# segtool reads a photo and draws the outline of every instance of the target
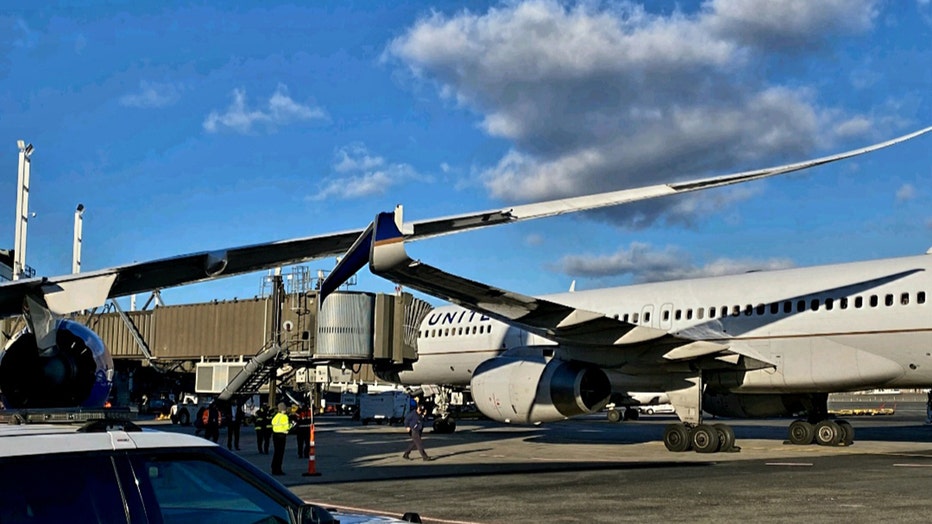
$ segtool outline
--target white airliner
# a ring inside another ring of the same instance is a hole
[[[703,424],[703,411],[730,416],[772,416],[805,413],[808,417],[791,423],[788,440],[797,444],[851,444],[855,435],[849,423],[830,419],[827,409],[827,393],[881,387],[929,387],[932,383],[932,254],[855,263],[666,282],[531,297],[463,278],[407,257],[399,210],[379,214],[346,258],[368,257],[370,271],[394,282],[458,305],[436,310],[422,322],[418,341],[419,359],[410,372],[433,370],[434,375],[417,377],[426,382],[468,384],[478,408],[489,418],[506,423],[539,424],[594,412],[605,405],[613,393],[631,391],[666,391],[682,423],[667,426],[662,440],[670,451],[713,452],[734,449],[734,431],[726,424]],[[328,283],[328,289],[338,286],[346,271]],[[444,366],[427,365],[434,358],[443,360]]]
[[[353,273],[368,262],[368,246],[363,253],[358,246],[367,245],[374,232],[371,227],[363,231],[351,231],[198,253],[78,274],[24,279],[0,283],[0,318],[24,314],[28,326],[9,341],[0,356],[0,392],[6,408],[42,408],[72,406],[98,407],[107,399],[113,376],[112,357],[96,333],[82,325],[61,317],[73,312],[102,306],[108,299],[162,288],[251,272],[338,254],[351,249],[330,277]],[[703,179],[644,187],[413,222],[393,224],[401,239],[416,240],[473,229],[591,209],[739,183],[800,170],[863,154],[899,143],[932,131],[932,126],[892,140],[844,153],[788,165]],[[332,279],[322,285],[322,294],[331,291]]]

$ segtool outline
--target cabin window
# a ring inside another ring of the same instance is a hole
[[[473,335],[477,334],[477,328],[478,327],[474,326],[472,328],[472,333]]]
[[[444,331],[444,336],[449,336],[449,328],[445,328]]]
[[[770,313],[771,315],[775,315],[779,313],[780,305],[779,303],[772,303],[770,306]]]
[[[629,316],[628,314],[624,314],[622,319],[626,324],[629,320]]]
[[[888,306],[892,306],[894,303],[894,295],[892,294],[886,294],[885,297],[885,305]]]
[[[733,305],[732,316],[739,316],[740,314],[740,306],[736,305],[734,307]]]
[[[702,320],[704,317],[704,308],[698,308],[696,313],[697,317],[697,319]]]
[[[792,302],[786,300],[783,304],[783,312],[787,314],[791,313],[793,308],[792,307]]]
[[[842,309],[847,309],[848,305],[848,297],[844,297],[839,300],[839,307]]]
[[[926,296],[925,294],[926,293],[921,291],[917,293],[917,303],[920,304],[924,304]]]
[[[688,309],[686,313],[686,318],[687,320],[691,320],[693,316],[693,311],[692,309]]]
[[[643,316],[643,321],[645,324],[650,322],[650,312],[645,312]]]
[[[747,316],[750,316],[753,312],[754,308],[751,304],[747,304],[745,307],[745,312],[743,313]]]
[[[796,311],[798,312],[802,312],[806,310],[806,304],[804,300],[798,300],[796,306]]]
[[[825,309],[828,310],[832,310],[834,305],[833,300],[832,298],[827,298],[825,301]]]
[[[619,318],[619,314],[614,314],[613,317],[613,319],[618,320]]]
[[[639,319],[639,315],[638,313],[634,313],[632,316],[632,323],[637,324]]]
[[[819,307],[819,300],[817,299],[812,299],[810,303],[810,307],[812,311],[818,311]]]
[[[909,304],[909,293],[903,293],[902,292],[900,301],[901,305],[905,305],[904,306]]]
[[[675,320],[680,320],[682,317],[682,311],[680,310],[676,310],[675,313]]]
[[[756,309],[756,314],[759,315],[763,315],[765,312],[765,305],[763,304],[758,304],[755,309]]]
[[[873,307],[877,307],[879,303],[879,300],[877,295],[871,295],[870,298],[870,306]]]
[[[859,309],[863,307],[863,297],[859,296],[858,295],[855,299],[855,308]]]
[[[665,321],[669,321],[670,319],[670,311],[668,310],[664,310],[663,313],[662,320]]]
[[[714,306],[709,308],[709,318],[714,319],[716,316],[716,306],[715,308]]]

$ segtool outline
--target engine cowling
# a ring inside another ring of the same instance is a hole
[[[703,398],[703,410],[715,416],[734,418],[790,417],[806,411],[807,404],[811,405],[809,396],[798,394],[762,394],[706,393]]]
[[[55,346],[40,351],[34,334],[25,329],[13,337],[0,355],[0,394],[6,407],[19,409],[23,408],[100,407],[108,400],[113,378],[113,360],[99,336],[84,325],[66,319],[57,319],[55,325]]]
[[[599,367],[554,359],[499,356],[488,360],[477,366],[471,381],[471,393],[478,408],[484,415],[499,422],[529,424],[559,421],[574,416],[592,413],[602,408],[609,400],[611,393],[611,385],[607,376]]]

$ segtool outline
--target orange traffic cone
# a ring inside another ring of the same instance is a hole
[[[303,473],[302,476],[318,476],[321,474],[316,471],[316,456],[315,433],[315,428],[313,422],[310,427],[309,451],[308,456],[308,468],[307,472]]]

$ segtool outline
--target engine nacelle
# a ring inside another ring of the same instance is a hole
[[[548,361],[543,358],[499,356],[485,361],[476,368],[471,383],[471,392],[478,409],[486,416],[499,422],[529,424],[559,421],[574,416],[592,413],[602,408],[608,401],[612,392],[609,379],[599,367],[554,359]]]
[[[55,345],[42,351],[38,348],[35,335],[25,329],[13,337],[0,355],[0,393],[6,408],[23,408],[102,407],[108,399],[114,374],[112,357],[97,334],[83,325],[70,320],[58,319],[55,325]]]
[[[807,395],[799,394],[764,394],[706,393],[703,398],[703,410],[715,416],[734,418],[790,417],[806,411],[807,404],[811,405],[810,399]]]

